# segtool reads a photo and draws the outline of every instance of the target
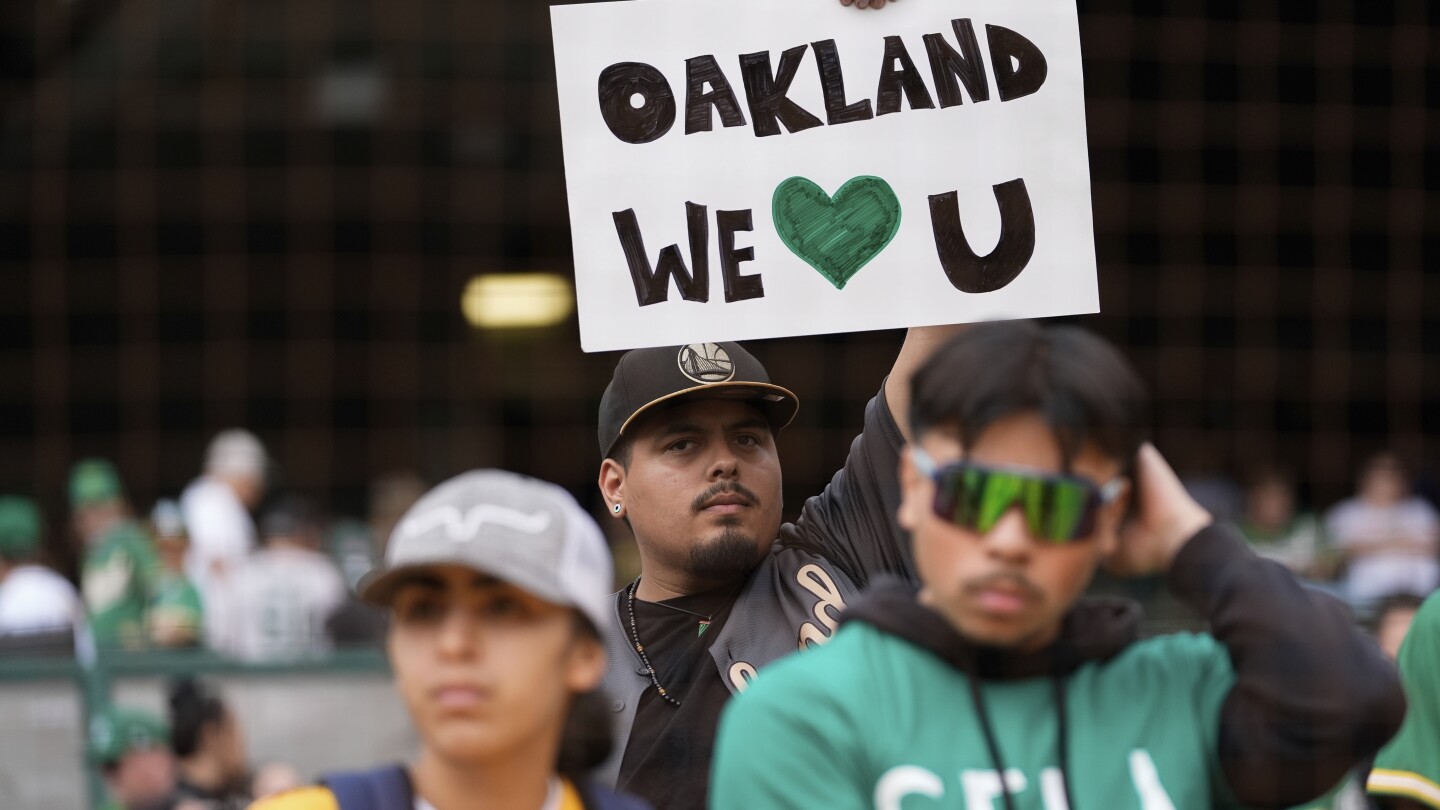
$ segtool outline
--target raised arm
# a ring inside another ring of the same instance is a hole
[[[878,396],[866,408],[863,433],[855,439],[843,468],[839,470],[824,491],[808,500],[797,523],[782,527],[782,542],[824,556],[842,569],[861,588],[873,574],[886,572],[913,578],[910,555],[904,532],[894,520],[900,499],[897,472],[900,451],[907,440],[911,377],[941,344],[964,327],[958,326],[911,328]]]
[[[965,329],[966,325],[949,325],[945,326],[916,327],[910,328],[890,373],[885,382],[885,394],[892,415],[907,443],[911,438],[909,427],[910,380],[914,373],[934,352],[942,344]]]
[[[1193,500],[1160,454],[1147,444],[1137,458],[1138,506],[1112,567],[1125,573],[1165,571],[1171,591],[1210,622],[1211,634],[1228,649],[1235,677],[1219,714],[1217,756],[1224,780],[1234,797],[1246,806],[1280,808],[1295,806],[1325,793],[1362,759],[1376,751],[1397,730],[1406,706],[1396,673],[1337,600],[1303,585],[1283,566],[1256,556],[1234,530],[1215,524]]]

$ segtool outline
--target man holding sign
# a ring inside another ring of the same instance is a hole
[[[616,598],[607,687],[614,696],[621,744],[601,775],[663,807],[701,807],[720,708],[763,667],[791,651],[827,641],[845,604],[878,572],[912,575],[909,554],[895,521],[897,464],[904,437],[910,372],[958,322],[1098,311],[1077,14],[1073,0],[929,0],[887,10],[882,28],[830,0],[656,0],[555,6],[552,17],[582,344],[588,352],[683,343],[625,354],[600,405],[600,487],[613,517],[628,520],[639,544],[643,574]],[[773,436],[796,411],[797,399],[732,340],[913,326],[843,468],[792,524],[781,526],[781,474]]]
[[[601,776],[661,807],[704,807],[714,734],[722,706],[764,666],[792,651],[828,640],[846,603],[878,572],[910,575],[912,567],[895,515],[899,501],[895,473],[904,439],[910,372],[956,327],[912,329],[880,392],[867,408],[863,434],[855,440],[845,466],[821,494],[808,500],[796,523],[781,526],[781,471],[774,438],[799,407],[794,393],[772,383],[756,358],[735,343],[634,350],[622,357],[600,405],[601,489],[613,517],[629,522],[641,551],[642,576],[615,596],[612,623],[604,629],[611,664],[606,681],[618,719],[618,743]]]

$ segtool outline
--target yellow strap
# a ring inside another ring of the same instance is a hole
[[[322,786],[306,786],[278,794],[258,801],[251,805],[250,810],[340,810],[333,793],[327,788]]]
[[[308,786],[285,792],[259,801],[251,805],[250,810],[340,810],[332,792],[323,786]],[[584,810],[584,806],[578,791],[568,779],[562,781],[562,791],[559,810]]]
[[[562,781],[562,792],[559,810],[584,810],[583,803],[577,790],[572,783],[567,778]]]

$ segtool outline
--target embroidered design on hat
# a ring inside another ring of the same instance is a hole
[[[680,370],[686,377],[698,383],[709,384],[724,382],[733,378],[735,374],[735,363],[723,347],[715,343],[703,343],[682,346],[677,357],[677,363]]]
[[[431,510],[406,519],[401,529],[405,536],[416,536],[440,527],[445,527],[446,536],[453,542],[463,542],[474,538],[485,523],[492,523],[531,535],[542,533],[550,524],[550,516],[544,512],[528,513],[493,504],[479,504],[463,513],[454,505],[441,505]]]

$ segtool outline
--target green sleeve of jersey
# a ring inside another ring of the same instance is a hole
[[[1412,799],[1424,806],[1440,810],[1440,678],[1436,674],[1440,669],[1440,594],[1430,596],[1414,619],[1399,652],[1399,670],[1409,704],[1402,726],[1393,739],[1378,753],[1366,789],[1372,794]]]
[[[803,664],[816,662],[814,652],[777,663],[760,675],[747,692],[731,700],[723,713],[717,739],[711,777],[711,810],[773,810],[825,808],[829,810],[864,810],[871,807],[868,787],[860,782],[864,770],[856,759],[856,742],[864,737],[837,699],[818,692],[814,669]]]
[[[150,537],[137,528],[129,535],[126,548],[131,557],[134,570],[135,584],[138,592],[147,603],[155,599],[161,588],[161,576],[163,569]]]
[[[203,616],[203,604],[198,590],[191,584],[187,581],[184,585],[183,591],[177,600],[177,603],[197,617],[197,624],[199,617]]]
[[[196,588],[179,574],[168,574],[161,577],[159,591],[150,606],[148,617],[152,639],[158,643],[180,643],[172,634],[178,632],[198,640],[201,629],[203,613],[201,599]],[[168,642],[156,637],[157,633],[168,637]]]

